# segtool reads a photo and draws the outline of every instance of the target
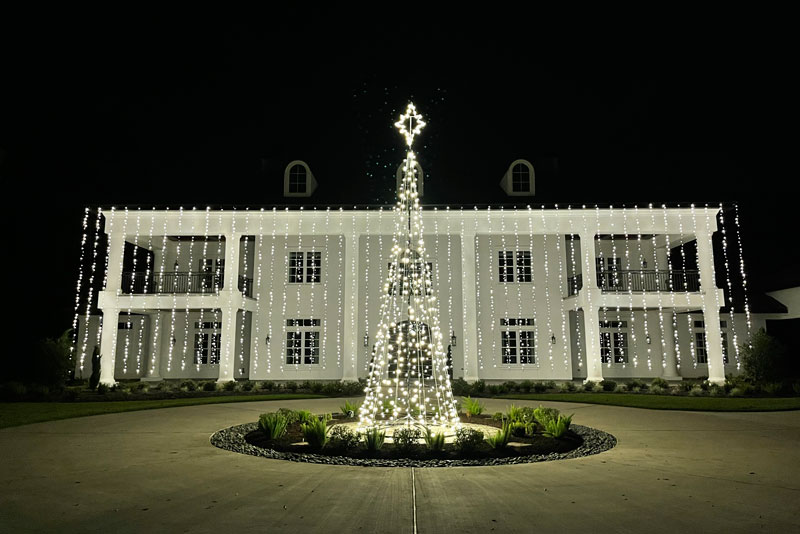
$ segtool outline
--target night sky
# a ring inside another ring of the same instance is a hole
[[[307,161],[331,203],[385,204],[392,201],[395,169],[402,159],[402,141],[391,125],[411,98],[429,122],[417,151],[426,174],[426,203],[480,203],[482,189],[495,188],[512,159],[527,158],[537,166],[536,204],[740,202],[748,268],[754,289],[771,289],[800,284],[794,235],[799,229],[790,184],[797,181],[797,168],[787,166],[790,136],[782,135],[789,121],[790,66],[780,34],[754,34],[758,19],[665,21],[661,30],[649,22],[625,27],[560,18],[544,20],[525,13],[480,14],[468,22],[419,11],[411,20],[399,14],[370,23],[333,9],[326,11],[288,10],[236,25],[187,16],[169,20],[133,14],[98,19],[71,12],[69,16],[18,20],[9,33],[0,122],[0,169],[13,215],[6,250],[7,283],[26,290],[16,302],[24,320],[17,327],[33,339],[57,335],[71,324],[83,206],[259,206],[281,204],[283,169],[292,158]],[[44,321],[27,321],[33,313],[44,313]]]

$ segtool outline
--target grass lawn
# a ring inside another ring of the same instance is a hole
[[[152,409],[220,403],[300,399],[326,398],[325,396],[313,394],[287,394],[226,396],[152,400],[110,401],[76,402],[0,402],[0,428],[10,427],[33,423],[93,415]]]
[[[732,411],[736,412],[800,410],[800,397],[741,398],[737,397],[697,397],[643,394],[607,393],[579,393],[514,394],[503,395],[499,398],[599,404],[652,409],[698,411]]]

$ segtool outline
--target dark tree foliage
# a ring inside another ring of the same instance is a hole
[[[785,346],[775,338],[767,333],[763,327],[752,336],[752,347],[745,344],[742,349],[741,355],[744,373],[747,378],[757,383],[782,381],[787,378],[788,364]]]

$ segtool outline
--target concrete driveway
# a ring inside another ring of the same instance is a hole
[[[511,533],[550,532],[800,532],[800,412],[756,413],[710,413],[659,411],[580,404],[544,403],[575,414],[574,422],[609,431],[619,439],[617,447],[605,453],[581,459],[495,467],[411,469],[341,467],[268,460],[220,450],[209,444],[209,437],[216,429],[256,420],[259,413],[283,407],[306,408],[318,412],[338,410],[339,398],[210,405],[105,415],[36,424],[0,430],[0,531],[131,532],[381,532],[427,533],[496,532]],[[489,412],[504,410],[507,401],[485,400]]]

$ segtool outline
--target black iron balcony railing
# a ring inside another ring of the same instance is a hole
[[[609,271],[596,271],[598,288],[606,292],[625,292],[632,291],[636,292],[651,291],[696,292],[700,290],[699,272],[695,270],[658,270],[607,270]],[[583,285],[582,275],[578,274],[568,278],[568,296],[576,295]]]
[[[223,288],[223,274],[204,272],[167,272],[163,273],[125,272],[122,276],[122,292],[129,294],[152,294],[179,293],[202,294],[213,293]],[[253,287],[253,279],[239,275],[238,280],[238,288],[246,297],[252,297]]]
[[[698,270],[608,270],[606,271],[597,271],[597,284],[602,291],[613,292],[671,291],[680,292],[698,292],[700,287]]]

